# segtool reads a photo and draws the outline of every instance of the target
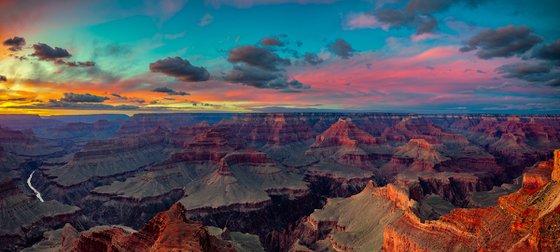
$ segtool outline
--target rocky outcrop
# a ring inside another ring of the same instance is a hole
[[[212,128],[198,134],[189,142],[185,143],[182,153],[177,153],[172,157],[172,161],[206,162],[210,161],[217,162],[228,153],[240,149],[243,145],[240,139],[233,137],[228,137],[224,131]]]
[[[232,243],[211,235],[203,225],[189,222],[184,217],[184,210],[181,205],[175,205],[167,211],[160,213],[152,219],[138,231],[133,230],[129,228],[117,226],[101,226],[79,233],[70,226],[66,226],[61,230],[48,234],[47,238],[51,242],[50,246],[45,240],[28,251],[37,251],[43,248],[52,251],[62,249],[68,251],[194,251],[198,252],[209,251],[236,251]]]
[[[122,125],[116,134],[123,135],[132,135],[144,132],[148,132],[160,127],[173,131],[181,127],[192,126],[204,121],[208,122],[210,125],[232,116],[231,114],[211,113],[207,114],[201,113],[189,113],[185,114],[175,113],[169,114],[163,113],[161,114],[136,114],[133,116]]]
[[[82,150],[74,154],[72,159],[68,163],[58,166],[42,168],[34,182],[41,191],[45,191],[47,197],[58,199],[67,202],[74,202],[85,195],[96,186],[110,183],[120,177],[129,176],[148,166],[161,162],[169,158],[175,148],[168,143],[169,131],[160,128],[152,132],[145,133],[137,136],[123,137],[106,140],[89,142]]]
[[[553,181],[558,182],[560,182],[560,150],[554,150],[553,169],[551,176]]]
[[[431,194],[435,194],[440,196],[454,205],[460,207],[466,207],[469,203],[468,198],[472,192],[488,191],[492,189],[494,184],[490,176],[483,174],[475,175],[464,173],[441,172],[439,173],[401,173],[394,179],[399,186],[408,190],[411,198],[417,201],[422,201],[423,198]]]
[[[56,230],[48,231],[43,234],[43,239],[39,242],[35,244],[31,247],[23,249],[22,252],[38,252],[61,251],[71,251],[73,247],[75,247],[79,237],[79,233],[71,224],[67,223],[61,228]]]
[[[440,154],[436,145],[430,143],[424,139],[411,139],[409,142],[402,146],[398,147],[390,162],[386,164],[382,168],[383,173],[390,176],[406,171],[411,172],[436,172],[435,166],[449,159],[448,158]]]
[[[314,137],[314,132],[310,127],[310,118],[296,113],[291,113],[287,114],[281,113],[272,113],[270,114],[263,114],[235,116],[228,120],[221,122],[216,126],[219,128],[226,128],[235,136],[244,140],[249,143],[256,145],[287,145],[295,143],[304,142]]]
[[[301,224],[303,231],[291,251],[300,251],[305,248],[317,251],[333,250],[338,251],[378,251],[381,247],[383,237],[382,230],[390,223],[402,215],[417,203],[410,199],[405,191],[391,184],[377,189],[371,181],[362,192],[348,198],[341,198],[329,199],[327,203],[322,209],[316,210],[307,218],[306,222]]]
[[[241,211],[252,211],[266,206],[271,203],[270,195],[289,195],[292,197],[299,197],[308,193],[308,189],[300,176],[289,173],[276,165],[266,154],[252,150],[238,151],[227,154],[218,163],[219,168],[214,172],[201,179],[199,183],[191,184],[185,188],[186,197],[179,201],[186,207],[188,213],[197,214],[216,213],[216,212],[236,210]]]
[[[14,130],[0,127],[0,146],[6,151],[18,156],[29,158],[41,158],[61,152],[64,149],[55,142],[37,138],[32,130],[29,129],[20,131],[21,130]]]
[[[344,119],[341,118],[334,124],[317,137],[314,143],[309,148],[305,154],[318,156],[322,158],[330,158],[334,159],[338,162],[345,164],[367,168],[373,166],[369,161],[368,152],[369,154],[368,147],[374,145],[383,144],[385,140],[372,137],[370,134],[359,128],[354,124],[350,118]]]
[[[0,244],[3,244],[3,249],[10,250],[16,250],[21,248],[27,246],[29,242],[40,237],[43,232],[53,228],[57,228],[70,221],[79,214],[80,208],[62,204],[56,201],[48,201],[42,202],[34,196],[30,196],[23,193],[17,186],[13,180],[6,180],[2,179],[0,182],[0,224]]]
[[[71,122],[64,125],[55,127],[38,130],[39,135],[45,138],[51,139],[79,141],[98,140],[113,137],[123,122],[122,120],[113,120],[111,121],[103,119],[92,123],[80,122]]]
[[[445,251],[468,250],[504,250],[527,251],[555,251],[560,249],[560,205],[560,184],[550,180],[550,174],[553,169],[553,162],[539,164],[531,169],[528,178],[524,180],[523,187],[517,192],[500,198],[497,206],[485,208],[465,209],[455,209],[448,215],[442,216],[439,220],[422,222],[419,218],[412,214],[407,214],[387,226],[384,231],[383,250],[390,251]],[[535,180],[537,173],[540,178]]]
[[[360,129],[354,124],[350,118],[344,119],[340,119],[320,135],[316,139],[315,143],[310,148],[315,148],[337,146],[354,147],[360,144],[375,144],[379,141],[366,132]]]

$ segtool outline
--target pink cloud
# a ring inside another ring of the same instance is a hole
[[[513,59],[479,60],[473,55],[459,52],[458,47],[448,46],[444,47],[435,47],[411,56],[384,57],[369,53],[358,55],[348,60],[343,60],[327,62],[322,68],[308,68],[298,71],[294,70],[292,77],[304,83],[312,85],[312,90],[304,96],[309,101],[319,102],[323,101],[332,103],[334,101],[347,107],[367,107],[372,104],[377,104],[393,106],[408,106],[431,105],[459,103],[491,103],[497,101],[517,101],[527,98],[517,95],[538,94],[546,91],[542,87],[510,85],[495,90],[503,95],[490,94],[486,87],[497,87],[505,82],[493,71],[496,67],[517,60]],[[364,65],[371,64],[369,68]]]
[[[369,29],[382,28],[386,31],[388,27],[384,26],[372,15],[364,13],[351,13],[353,14],[349,14],[344,25],[346,29],[352,30],[357,29]]]

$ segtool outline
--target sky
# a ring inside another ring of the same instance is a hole
[[[162,0],[37,1],[27,0],[1,0],[0,8],[0,113],[21,113],[47,115],[113,113],[130,114],[152,112],[261,112],[284,111],[353,111],[431,113],[471,113],[558,114],[560,110],[560,27],[560,2],[556,0],[372,0],[368,1],[304,0]]]

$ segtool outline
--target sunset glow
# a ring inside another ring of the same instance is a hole
[[[336,1],[315,0],[297,1],[285,0],[263,1],[243,0],[221,1],[41,1],[1,1],[0,38],[0,113],[21,113],[47,115],[72,114],[167,112],[258,112],[272,109],[290,111],[338,110],[443,113],[497,112],[502,113],[556,113],[560,108],[558,49],[560,31],[556,26],[560,21],[554,7],[560,7],[555,1],[528,2],[524,1],[441,1],[436,4],[413,5],[407,1]],[[386,10],[402,12],[403,20],[384,20]]]

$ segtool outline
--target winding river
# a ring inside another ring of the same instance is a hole
[[[42,198],[41,194],[37,189],[32,186],[31,181],[32,177],[35,172],[34,170],[30,175],[28,179],[27,178],[27,183],[31,190],[32,190],[36,193],[36,197],[42,202],[44,202],[43,198]]]

